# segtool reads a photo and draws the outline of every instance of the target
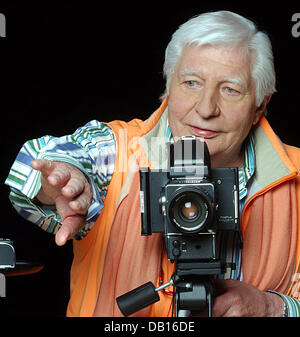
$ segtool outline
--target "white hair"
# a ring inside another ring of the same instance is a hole
[[[260,106],[265,97],[275,92],[275,82],[276,82],[273,58],[272,46],[269,37],[263,32],[259,31],[253,22],[235,13],[227,11],[218,11],[201,14],[191,19],[179,27],[179,29],[173,34],[172,38],[167,47],[165,52],[164,75],[166,79],[166,88],[168,89],[176,66],[179,61],[184,49],[192,44],[199,46],[209,44],[215,46],[221,45],[241,48],[245,53],[251,57],[252,64],[251,73],[256,86],[256,105]]]

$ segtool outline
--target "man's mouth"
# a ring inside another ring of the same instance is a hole
[[[207,139],[212,138],[218,135],[219,132],[214,130],[207,129],[203,129],[192,125],[189,125],[190,129],[191,129],[193,134],[198,137],[205,138]]]

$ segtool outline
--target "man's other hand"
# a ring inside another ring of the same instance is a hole
[[[220,279],[216,279],[214,282],[215,289],[219,295],[214,300],[212,311],[213,316],[218,317],[273,317],[279,317],[283,316],[284,307],[284,303],[279,295],[272,293],[264,292],[249,284],[235,280],[229,279],[224,280]]]

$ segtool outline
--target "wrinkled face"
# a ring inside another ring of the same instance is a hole
[[[191,46],[184,50],[180,60],[175,69],[168,91],[169,124],[174,137],[192,135],[205,139],[211,156],[212,167],[220,167],[241,166],[243,161],[242,145],[252,126],[258,122],[265,108],[266,101],[257,109],[255,95],[255,86],[251,77],[251,66],[250,59],[242,54],[239,49],[232,49],[224,47],[214,47],[206,45],[201,47]]]

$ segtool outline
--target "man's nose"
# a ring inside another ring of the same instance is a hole
[[[218,116],[220,112],[220,110],[218,106],[218,97],[215,89],[213,88],[208,87],[204,87],[201,92],[199,96],[195,105],[196,112],[203,118],[206,119]]]

